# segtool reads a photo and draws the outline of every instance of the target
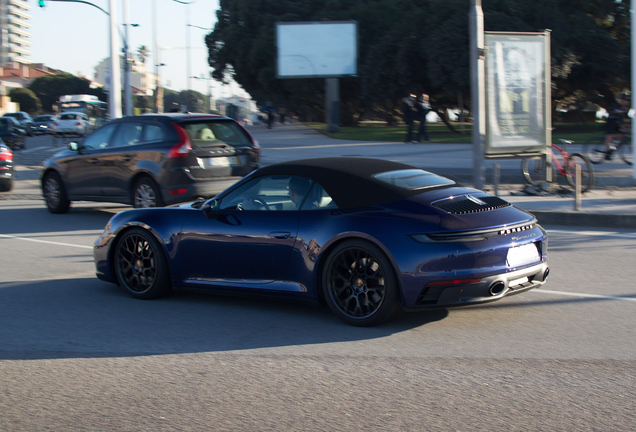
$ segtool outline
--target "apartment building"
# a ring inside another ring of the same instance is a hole
[[[31,17],[28,11],[32,8],[28,5],[27,0],[0,0],[0,66],[13,62],[28,63],[28,58],[31,54],[29,48],[32,43],[28,40],[31,36],[29,30],[31,26],[29,22]]]

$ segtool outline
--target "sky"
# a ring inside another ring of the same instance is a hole
[[[235,82],[231,88],[223,88],[217,81],[190,79],[188,83],[187,51],[185,47],[190,46],[190,76],[209,77],[208,53],[204,39],[216,22],[216,12],[219,7],[218,0],[177,0],[115,0],[117,21],[122,34],[124,34],[124,2],[128,2],[128,22],[139,26],[128,26],[129,49],[135,56],[140,45],[144,45],[150,50],[150,56],[146,61],[147,66],[152,72],[154,64],[165,63],[159,70],[162,86],[178,91],[189,88],[207,94],[211,85],[213,97],[218,98],[235,93],[245,95]],[[96,8],[86,4],[46,0],[46,7],[38,7],[38,0],[29,0],[31,20],[31,61],[74,74],[94,78],[95,68],[99,63],[110,56],[109,37],[110,22],[108,15]],[[157,25],[156,30],[159,59],[155,62],[153,23],[153,3],[155,4]],[[87,0],[109,12],[110,0]],[[118,37],[118,52],[122,52],[121,37]],[[182,4],[187,1],[191,4]]]

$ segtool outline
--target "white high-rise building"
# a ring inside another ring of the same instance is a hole
[[[29,22],[31,17],[28,11],[32,8],[27,4],[27,0],[0,0],[0,66],[15,61],[22,63],[31,63],[28,59],[32,52],[28,49],[32,43],[28,40],[32,35],[28,30],[31,26]]]

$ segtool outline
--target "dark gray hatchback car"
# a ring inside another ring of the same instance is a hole
[[[61,151],[45,161],[41,174],[41,185],[48,209],[53,213],[65,213],[69,208],[71,201],[82,200],[130,204],[137,208],[155,207],[193,200],[199,197],[212,197],[258,167],[260,163],[260,145],[248,131],[231,118],[216,115],[185,113],[149,114],[112,120],[86,137],[81,143],[71,142],[68,149]]]

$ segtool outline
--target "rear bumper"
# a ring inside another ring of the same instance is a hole
[[[162,188],[161,192],[164,203],[167,205],[194,200],[200,197],[206,198],[212,198],[232,185],[243,177],[219,177],[221,178],[210,180],[196,180],[185,183],[170,185]]]
[[[404,306],[405,310],[417,310],[454,307],[489,302],[499,300],[507,296],[527,291],[544,285],[548,277],[549,269],[547,262],[542,262],[533,266],[511,272],[483,277],[478,282],[455,286],[424,287],[414,304]]]

